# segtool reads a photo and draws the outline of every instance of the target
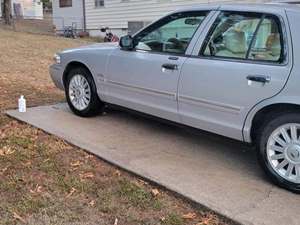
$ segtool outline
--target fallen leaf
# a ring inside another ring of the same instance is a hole
[[[11,147],[5,146],[1,149],[0,150],[0,156],[10,155],[14,153],[15,151],[10,148]]]
[[[65,197],[68,198],[75,193],[76,189],[74,188],[72,188],[68,195]]]
[[[117,169],[114,173],[115,175],[120,177],[121,176],[121,172],[118,170]]]
[[[94,206],[95,205],[95,201],[93,200],[89,202],[88,205],[90,206]]]
[[[75,161],[77,162],[73,162],[69,164],[73,167],[77,167],[81,165],[82,163],[79,161]]]
[[[30,189],[30,192],[33,194],[38,193],[42,193],[42,186],[41,186],[37,184],[34,190]]]
[[[167,219],[165,217],[161,217],[160,220],[162,222],[163,222]]]
[[[95,156],[89,154],[85,156],[86,159],[90,159],[94,157]]]
[[[62,150],[71,150],[74,148],[66,142],[61,140],[58,140],[57,142],[57,146]]]
[[[22,222],[22,223],[26,223],[25,219],[24,219],[15,212],[13,212],[13,218],[14,218]]]
[[[80,179],[84,179],[93,178],[94,176],[95,175],[91,172],[86,172],[88,173],[80,174]]]
[[[22,163],[24,164],[22,165],[27,167],[31,165],[32,164],[31,161],[27,161],[26,163]]]
[[[4,167],[6,168],[1,169],[1,173],[0,174],[4,174],[8,169],[8,167]]]
[[[45,163],[51,160],[48,158],[43,161],[43,163]]]
[[[188,213],[184,215],[181,217],[184,219],[194,219],[198,216],[194,213]]]
[[[154,197],[157,197],[160,193],[158,189],[153,189],[152,188],[151,193]]]
[[[139,179],[139,182],[143,184],[144,185],[148,185],[149,183],[143,180]]]
[[[42,186],[40,186],[38,185],[36,189],[36,190],[37,193],[41,193],[42,191]]]
[[[209,225],[211,221],[213,218],[214,217],[206,217],[208,218],[203,218],[200,223],[196,224],[197,225]]]
[[[8,148],[6,152],[6,155],[10,155],[14,153],[16,151],[11,149],[11,148]]]

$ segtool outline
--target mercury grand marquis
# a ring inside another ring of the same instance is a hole
[[[54,56],[55,63],[50,67],[50,74],[57,87],[65,91],[67,102],[74,113],[83,117],[93,116],[104,110],[104,106],[117,105],[154,116],[242,141],[256,146],[258,159],[263,169],[273,182],[280,186],[296,193],[300,193],[300,8],[296,6],[268,4],[248,5],[203,5],[176,11],[154,22],[132,36],[128,35],[121,38],[120,43],[98,44],[62,51]]]

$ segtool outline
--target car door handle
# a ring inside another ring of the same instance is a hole
[[[268,76],[256,75],[249,75],[248,77],[247,75],[247,80],[257,82],[265,83],[269,83],[271,80],[272,79]]]
[[[171,60],[175,60],[175,61],[179,59],[179,57],[175,56],[171,56],[167,59]]]
[[[177,64],[173,64],[165,63],[167,64],[163,64],[162,67],[163,69],[172,70],[178,70],[178,65]]]

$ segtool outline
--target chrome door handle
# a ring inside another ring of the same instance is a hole
[[[167,64],[163,64],[162,67],[163,69],[172,70],[178,70],[178,65],[177,64],[173,64],[165,63]]]
[[[248,77],[247,75],[247,80],[256,82],[265,83],[269,83],[271,80],[272,79],[268,76],[258,75],[249,75]]]
[[[171,56],[167,59],[172,60],[178,60],[180,58],[176,56]]]

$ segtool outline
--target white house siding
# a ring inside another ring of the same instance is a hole
[[[86,27],[88,31],[89,29],[91,35],[99,35],[99,27],[107,26],[111,28],[116,34],[121,35],[127,33],[128,26],[128,22],[134,21],[139,22],[150,22],[155,20],[159,18],[163,15],[167,13],[175,10],[179,8],[190,6],[203,3],[214,2],[214,0],[147,0],[105,0],[105,7],[95,8],[95,0],[86,0]],[[234,2],[231,0],[218,0],[218,2]],[[245,2],[244,0],[239,2]]]
[[[62,31],[66,26],[72,26],[72,24],[77,26],[77,29],[83,29],[84,20],[83,13],[83,1],[81,0],[73,0],[72,3],[72,7],[64,7],[60,8],[59,5],[59,0],[54,0],[52,1],[53,13],[53,23],[58,31]]]

